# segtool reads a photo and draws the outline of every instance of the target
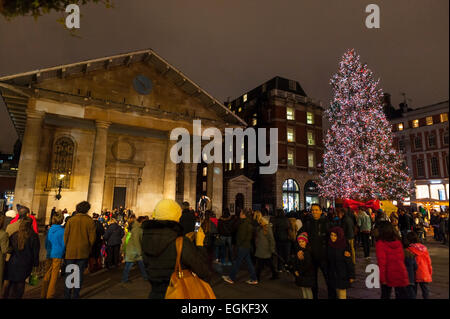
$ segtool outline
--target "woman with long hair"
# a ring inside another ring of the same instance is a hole
[[[38,267],[39,263],[39,256],[40,244],[38,235],[33,230],[32,226],[33,220],[28,217],[24,217],[19,227],[18,231],[11,235],[10,242],[11,256],[6,264],[5,271],[5,280],[6,280],[3,299],[11,298],[16,299],[21,299],[24,293],[25,285],[25,281],[31,274],[34,267]]]
[[[255,253],[256,261],[256,271],[257,281],[260,282],[261,277],[261,273],[265,265],[268,265],[271,270],[272,274],[272,279],[277,279],[278,275],[275,269],[274,265],[272,261],[272,256],[275,252],[275,241],[272,229],[272,226],[267,219],[262,216],[261,212],[255,210],[254,217],[255,221],[257,222],[257,226],[255,242],[256,249]]]
[[[376,253],[379,269],[381,288],[381,299],[390,299],[392,288],[395,290],[396,299],[408,299],[408,294],[407,287],[409,284],[409,279],[407,270],[404,262],[405,258],[404,253],[403,246],[399,236],[394,227],[389,221],[383,221],[379,223],[376,245]]]

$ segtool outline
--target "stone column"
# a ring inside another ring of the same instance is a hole
[[[197,202],[197,196],[196,192],[197,188],[197,171],[198,165],[197,163],[193,163],[189,166],[191,166],[190,177],[190,193],[189,202],[192,207],[195,211],[196,208]]]
[[[108,129],[111,123],[103,121],[96,121],[96,134],[92,161],[88,195],[87,200],[91,205],[90,214],[95,213],[101,214],[103,200],[105,177],[105,168],[107,153],[107,141]]]
[[[14,197],[14,204],[19,204],[27,207],[31,210],[33,210],[32,206],[34,194],[39,156],[40,146],[42,135],[42,125],[45,113],[28,109],[27,114],[26,128],[24,133],[16,181]],[[34,103],[34,99],[30,99],[30,103]]]
[[[164,176],[163,199],[170,199],[175,200],[176,194],[176,163],[173,162],[170,157],[170,151],[173,145],[175,145],[177,141],[168,140],[167,145],[165,163],[165,171]]]
[[[190,203],[191,182],[190,184],[191,176],[191,163],[184,163],[184,170],[183,175],[184,179],[183,184],[184,188],[183,192],[184,191],[183,201],[187,201],[192,205],[191,201]]]
[[[212,163],[207,165],[207,185],[206,189],[207,189],[206,195],[212,200],[213,200],[213,182],[214,168],[214,164]]]
[[[212,194],[212,209],[216,214],[218,218],[222,215],[223,193],[223,172],[222,163],[215,163],[214,165],[213,163]],[[208,182],[209,180],[209,175],[208,177]]]

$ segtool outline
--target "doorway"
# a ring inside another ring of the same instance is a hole
[[[113,206],[112,208],[120,208],[121,206],[124,208],[125,208],[126,196],[126,187],[114,187]]]
[[[238,193],[236,196],[235,201],[235,213],[237,216],[244,207],[244,195],[242,193]]]

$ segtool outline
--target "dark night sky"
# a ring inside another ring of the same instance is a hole
[[[40,18],[36,21],[32,18],[17,18],[8,22],[0,15],[0,75],[6,75],[142,49],[151,48],[219,100],[236,97],[277,75],[298,80],[309,96],[321,100],[327,105],[331,95],[329,79],[337,70],[339,59],[348,48],[355,48],[361,57],[381,80],[380,85],[383,90],[392,94],[392,100],[395,106],[402,100],[401,92],[406,92],[412,108],[448,100],[449,54],[449,0],[326,0],[189,0],[132,1],[114,0],[115,8],[107,9],[101,4],[81,7],[81,38],[72,37],[56,20],[63,15],[54,13]],[[17,137],[3,102],[0,101],[0,152],[10,152]],[[365,25],[365,7],[371,3],[379,4],[381,11],[381,29],[367,29]]]

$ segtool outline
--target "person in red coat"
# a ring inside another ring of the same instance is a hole
[[[379,232],[376,244],[376,253],[379,270],[381,289],[381,299],[390,299],[392,289],[394,287],[396,299],[408,299],[408,292],[407,287],[409,284],[409,279],[407,270],[404,261],[405,260],[403,246],[400,239],[396,233],[393,225],[387,221],[382,221],[379,226]]]
[[[417,269],[415,275],[415,293],[417,296],[417,291],[418,285],[420,285],[422,292],[423,299],[429,299],[429,290],[428,283],[432,282],[432,270],[431,259],[427,249],[424,245],[420,244],[417,234],[415,232],[411,232],[407,234],[407,239],[410,244],[407,250],[413,254],[414,254],[417,265]]]

